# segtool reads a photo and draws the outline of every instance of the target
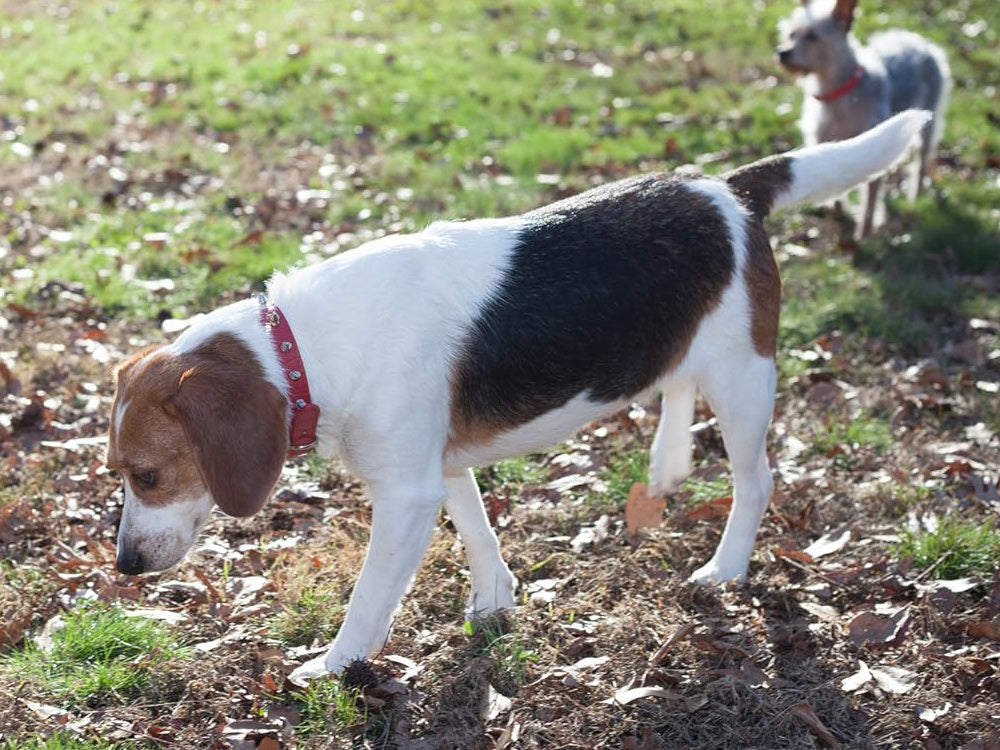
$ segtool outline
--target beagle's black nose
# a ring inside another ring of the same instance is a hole
[[[144,568],[141,556],[137,551],[119,546],[116,561],[117,570],[122,573],[130,575],[138,575],[143,573]]]
[[[777,54],[779,62],[783,63],[787,63],[790,59],[793,51],[791,48],[778,49]]]

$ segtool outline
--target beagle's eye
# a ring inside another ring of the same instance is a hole
[[[141,488],[146,489],[151,489],[156,486],[157,478],[157,472],[154,470],[145,470],[141,471],[132,471],[132,480]]]
[[[808,30],[804,35],[805,41],[812,42],[816,41],[818,38],[818,34],[812,30]]]

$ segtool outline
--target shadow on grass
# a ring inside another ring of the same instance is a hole
[[[1000,311],[1000,236],[995,227],[997,221],[988,202],[996,194],[974,190],[971,186],[954,184],[934,195],[921,198],[918,202],[891,201],[891,220],[874,238],[863,243],[852,260],[845,254],[831,257],[824,254],[797,259],[787,264],[782,336],[784,347],[801,346],[834,329],[879,339],[907,355],[925,355],[939,349],[963,329],[970,317],[995,317]]]

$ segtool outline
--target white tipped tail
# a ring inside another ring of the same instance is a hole
[[[906,110],[860,135],[844,141],[825,143],[789,152],[785,155],[791,160],[791,180],[787,187],[775,193],[772,211],[799,203],[820,203],[836,197],[850,189],[890,169],[906,155],[916,135],[932,116],[930,112],[922,110]]]

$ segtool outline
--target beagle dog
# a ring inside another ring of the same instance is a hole
[[[237,518],[259,512],[278,477],[287,454],[314,447],[321,456],[337,456],[370,487],[374,514],[368,551],[342,627],[326,655],[306,663],[291,676],[298,683],[370,655],[387,641],[393,616],[425,552],[442,502],[464,543],[471,571],[470,616],[514,606],[515,579],[503,560],[470,468],[552,445],[582,426],[659,391],[663,414],[651,448],[651,490],[670,493],[690,470],[690,427],[697,390],[706,396],[718,418],[734,476],[734,505],[716,552],[689,580],[700,583],[743,579],[772,486],[765,445],[775,390],[775,353],[780,300],[780,276],[761,220],[772,210],[802,201],[823,201],[893,166],[927,120],[926,112],[908,111],[851,140],[814,146],[759,161],[719,177],[646,175],[615,182],[516,217],[436,223],[420,233],[385,237],[318,264],[272,278],[265,303],[246,299],[199,317],[170,344],[140,351],[118,368],[106,463],[124,476],[124,505],[118,538],[117,567],[127,575],[164,570],[181,560],[216,507]]]

